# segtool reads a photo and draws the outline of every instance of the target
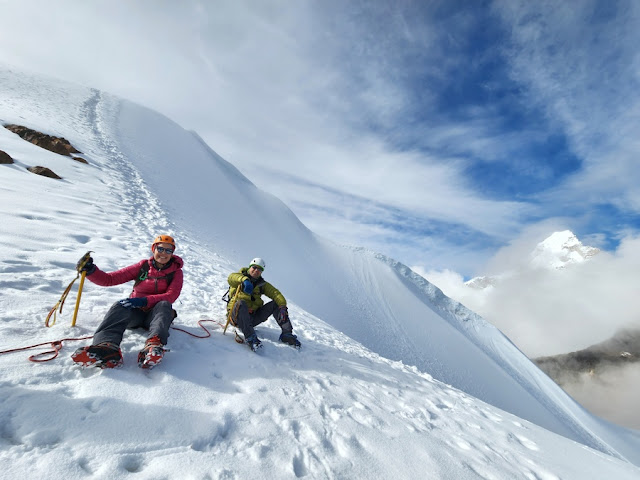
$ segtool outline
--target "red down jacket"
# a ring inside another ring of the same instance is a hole
[[[141,261],[137,263],[113,272],[105,272],[97,268],[91,275],[85,277],[95,284],[108,287],[122,284],[137,279],[140,273],[141,266],[146,262],[150,265],[147,278],[136,285],[130,297],[147,297],[147,308],[151,308],[160,301],[167,301],[173,304],[180,295],[183,284],[183,261],[179,256],[173,255],[171,261],[167,267],[160,270],[156,269],[153,264],[153,257]],[[170,284],[168,284],[166,275],[174,271],[173,276]]]

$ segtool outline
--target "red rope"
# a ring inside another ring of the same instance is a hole
[[[87,336],[85,337],[71,338],[67,338],[55,341],[44,342],[39,344],[1,351],[0,350],[0,354],[12,353],[14,352],[27,350],[33,348],[39,347],[45,345],[50,345],[54,350],[47,351],[32,355],[29,358],[30,361],[35,362],[43,362],[52,360],[58,356],[58,352],[61,350],[63,341],[76,341],[90,339],[94,336]],[[51,357],[44,359],[38,359],[44,355],[52,355]]]
[[[211,322],[219,325],[224,328],[224,324],[215,320],[207,319],[202,319],[197,322],[197,325],[205,331],[205,335],[201,336],[192,333],[188,331],[178,327],[171,327],[171,329],[180,331],[196,338],[207,338],[211,336],[211,332],[201,323],[206,322]]]
[[[45,342],[29,346],[0,351],[0,355],[10,353],[27,350],[45,345],[50,345],[53,349],[32,355],[28,359],[30,361],[38,363],[49,361],[55,359],[62,348],[62,342],[67,341],[75,341],[91,339],[94,336],[84,336],[86,337],[66,338],[60,340]],[[180,331],[193,337],[202,339],[210,337],[211,333],[203,324],[203,322],[211,322],[219,325],[224,328],[224,325],[220,322],[208,319],[198,320],[197,325],[205,331],[204,335],[200,336],[178,327],[171,327],[171,329]],[[39,358],[46,355],[51,355],[51,356],[43,359]]]

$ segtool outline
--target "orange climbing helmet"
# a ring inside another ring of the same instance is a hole
[[[161,243],[167,243],[171,245],[175,251],[176,245],[174,240],[172,236],[166,235],[158,235],[154,240],[151,246],[151,250],[154,251],[155,249],[156,244]]]

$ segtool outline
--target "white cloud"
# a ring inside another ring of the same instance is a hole
[[[640,237],[626,237],[614,253],[601,252],[584,263],[570,266],[562,270],[548,270],[527,268],[527,261],[533,237],[520,239],[497,253],[494,264],[503,267],[503,277],[499,278],[495,287],[484,290],[476,290],[465,285],[461,276],[445,271],[422,271],[425,277],[441,288],[445,293],[473,310],[495,325],[529,356],[534,357],[564,353],[579,350],[609,338],[619,329],[632,326],[640,327],[640,298],[637,294],[639,286],[638,273],[640,265]]]
[[[578,400],[583,406],[593,413],[625,427],[640,430],[640,419],[637,415],[637,407],[640,400],[640,365],[627,365],[621,368],[611,368],[601,371],[597,375],[581,374],[577,380],[573,380],[563,384],[563,388],[574,398]]]
[[[431,19],[432,11],[412,16],[401,8],[387,9],[382,5],[326,3],[226,1],[218,2],[90,2],[26,0],[17,5],[5,1],[0,22],[0,60],[118,94],[161,111],[186,128],[197,130],[210,146],[260,186],[284,200],[307,225],[338,242],[365,244],[407,263],[457,269],[472,274],[488,250],[519,235],[529,218],[556,215],[559,205],[609,201],[626,208],[638,208],[636,152],[637,105],[635,84],[598,88],[598,80],[589,80],[594,72],[604,85],[604,60],[591,68],[592,59],[607,53],[606,44],[580,43],[583,17],[567,7],[554,16],[543,15],[547,30],[521,20],[536,8],[528,4],[497,3],[497,10],[514,34],[510,58],[514,78],[535,105],[548,112],[550,123],[570,135],[576,152],[584,156],[585,170],[534,205],[516,195],[506,198],[470,184],[466,170],[471,159],[482,158],[486,163],[508,160],[522,172],[529,168],[544,178],[549,172],[534,168],[516,154],[524,143],[544,140],[546,133],[534,126],[505,133],[500,126],[499,104],[466,108],[464,121],[439,118],[433,89],[421,84],[419,94],[427,126],[413,132],[406,114],[414,107],[410,80],[417,71],[442,83],[461,72],[460,57],[444,55],[441,42],[458,46],[474,17],[473,11],[462,10],[455,15],[456,35],[451,34],[448,23]],[[486,235],[491,244],[480,247],[431,232],[433,239],[422,239],[418,233],[393,230],[389,217],[399,214],[429,222],[444,222]],[[632,20],[618,21],[605,31],[605,38],[625,44],[619,50],[626,54],[637,45]],[[431,153],[393,146],[394,135],[427,139]],[[318,193],[313,184],[335,192],[320,195],[322,210],[305,208],[305,201]],[[601,136],[619,147],[604,154],[589,150]],[[374,133],[367,129],[372,123],[387,131]],[[378,224],[367,221],[370,212],[380,216]],[[614,37],[616,26],[627,27]]]
[[[311,193],[291,183],[279,171],[349,194],[339,199],[324,196],[329,209],[360,207],[343,203],[352,195],[424,218],[463,224],[503,238],[519,227],[523,204],[490,200],[474,192],[462,179],[464,166],[462,159],[431,157],[416,152],[397,152],[383,140],[354,129],[371,115],[382,124],[393,124],[407,105],[406,93],[389,73],[408,66],[396,57],[399,39],[417,49],[429,48],[438,36],[435,30],[418,30],[399,14],[393,17],[400,30],[381,35],[365,23],[350,22],[348,15],[338,22],[328,23],[331,12],[313,10],[308,6],[287,2],[259,6],[249,2],[183,2],[179,5],[144,2],[94,2],[90,3],[25,1],[16,7],[6,6],[0,39],[6,47],[0,54],[1,60],[118,94],[157,109],[187,128],[195,129],[218,153],[239,167],[244,174],[294,207]],[[451,138],[464,138],[470,148],[484,148],[481,129],[441,124],[431,134],[442,142],[451,142]],[[328,223],[310,215],[302,219],[339,242],[347,231],[363,232],[355,241],[362,244],[375,234],[375,227],[352,220],[342,232],[322,226]],[[336,55],[351,42],[363,51],[350,66],[340,63]],[[348,70],[357,71],[362,83],[353,84]],[[428,67],[435,77],[443,67],[436,62]],[[367,46],[359,36],[364,34],[377,42]],[[439,50],[427,50],[435,60],[441,57]],[[317,21],[325,14],[324,24]]]

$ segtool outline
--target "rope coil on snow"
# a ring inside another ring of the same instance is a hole
[[[39,353],[30,356],[29,360],[36,363],[50,361],[57,357],[59,352],[62,348],[62,342],[67,341],[76,341],[90,339],[94,336],[84,336],[86,337],[66,338],[59,340],[45,342],[25,347],[22,347],[1,351],[0,354],[12,353],[38,347],[45,345],[49,345],[54,349],[52,350]],[[37,358],[45,355],[52,355],[51,357],[44,359]]]
[[[52,349],[29,356],[28,360],[32,362],[39,363],[46,362],[55,359],[62,348],[65,341],[76,341],[85,340],[93,338],[93,335],[84,337],[68,338],[45,342],[28,346],[0,351],[0,355],[5,354],[28,350],[46,345],[50,345]],[[170,327],[171,329],[179,331],[196,338],[202,339],[210,337],[211,333],[203,324],[203,322],[211,322],[216,324],[223,328],[226,326],[219,321],[208,319],[202,319],[197,322],[197,325],[205,331],[205,335],[197,335],[179,327]],[[46,358],[39,358],[46,355],[51,355]]]
[[[178,327],[170,327],[171,329],[183,332],[184,333],[193,337],[202,339],[207,338],[211,336],[211,332],[201,323],[206,322],[211,322],[216,324],[224,328],[225,326],[224,324],[218,321],[210,319],[202,319],[197,322],[197,326],[201,328],[206,332],[205,335],[201,336],[192,333],[188,331]]]

